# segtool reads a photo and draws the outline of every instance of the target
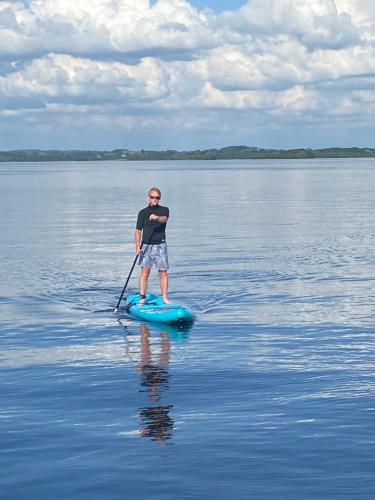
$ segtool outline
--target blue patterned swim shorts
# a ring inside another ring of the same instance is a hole
[[[140,254],[139,265],[146,268],[150,268],[154,265],[159,271],[167,270],[169,268],[168,259],[167,247],[166,243],[150,245],[152,244],[144,244]]]

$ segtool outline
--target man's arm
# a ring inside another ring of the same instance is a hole
[[[154,214],[151,214],[149,218],[149,220],[153,220],[157,221],[161,223],[166,223],[168,219],[168,217],[166,216],[158,216]]]
[[[141,249],[141,241],[142,231],[138,229],[136,229],[135,232],[135,241],[136,253],[137,255],[140,253]]]

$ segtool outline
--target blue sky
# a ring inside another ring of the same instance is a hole
[[[191,149],[243,144],[251,146],[284,148],[342,146],[374,146],[375,80],[375,5],[365,0],[251,0],[244,1],[150,0],[1,0],[0,5],[0,149],[37,148],[70,148]]]
[[[197,8],[201,10],[205,8],[209,8],[214,10],[216,12],[221,12],[225,10],[235,10],[239,8],[247,2],[243,0],[194,0],[190,2],[190,3]]]
[[[213,10],[217,13],[227,10],[235,10],[239,8],[245,4],[247,0],[190,0],[190,4],[200,10],[207,8],[209,8]],[[157,3],[157,0],[151,0],[151,4]]]

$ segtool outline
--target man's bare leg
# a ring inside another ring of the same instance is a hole
[[[148,284],[148,279],[150,274],[151,268],[149,268],[141,267],[141,272],[139,280],[139,285],[140,295],[146,295],[147,288]],[[140,302],[142,305],[145,301],[145,299],[141,299]]]
[[[163,302],[166,304],[170,304],[171,302],[168,298],[168,274],[166,270],[163,271],[159,270],[160,286],[161,289]]]

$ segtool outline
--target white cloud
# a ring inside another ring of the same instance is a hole
[[[147,0],[30,0],[28,8],[23,2],[0,1],[0,51],[3,61],[0,65],[0,116],[39,123],[64,124],[72,122],[72,128],[84,123],[92,127],[92,133],[113,126],[141,132],[146,129],[171,134],[171,123],[175,128],[174,133],[192,131],[209,136],[215,120],[220,122],[220,130],[254,131],[257,122],[261,128],[271,118],[283,128],[294,120],[300,128],[304,121],[307,127],[313,122],[328,121],[339,115],[352,116],[353,121],[369,124],[374,108],[375,56],[375,7],[361,0],[250,0],[241,9],[216,15],[210,10],[199,11],[184,0],[160,0],[152,4]],[[235,112],[241,115],[242,122],[233,118]]]
[[[313,91],[308,91],[302,86],[297,85],[284,91],[243,91],[225,92],[221,91],[207,83],[201,96],[196,103],[202,107],[235,109],[239,110],[250,109],[260,110],[272,114],[298,113],[312,110],[318,106],[318,95]]]
[[[59,54],[51,54],[26,64],[22,70],[10,73],[7,77],[0,77],[0,94],[7,97],[26,96],[37,96],[50,100],[54,97],[65,98],[70,97],[86,99],[111,101],[116,100],[140,102],[159,99],[168,94],[167,78],[158,61],[152,58],[144,58],[138,65],[128,65],[118,62],[96,61]]]
[[[86,55],[102,55],[137,54],[146,55],[162,53],[167,49],[174,51],[188,51],[212,46],[212,32],[208,29],[206,15],[200,13],[183,0],[161,0],[151,7],[147,0],[31,0],[29,9],[19,3],[3,2],[0,6],[0,26],[4,27],[0,35],[0,54],[18,56],[51,52],[65,52]]]
[[[224,13],[221,17],[223,23],[228,22],[235,29],[241,32],[257,32],[261,34],[272,34],[276,32],[280,34],[288,34],[300,40],[310,48],[319,47],[340,47],[355,42],[358,38],[359,34],[350,17],[345,11],[339,13],[334,0],[279,0],[248,0],[247,4],[242,7],[237,13]]]
[[[346,14],[350,16],[354,24],[358,26],[363,27],[367,25],[374,25],[375,19],[375,4],[366,0],[336,0],[336,4],[338,12]]]

